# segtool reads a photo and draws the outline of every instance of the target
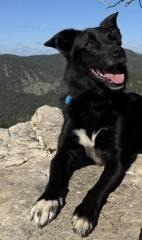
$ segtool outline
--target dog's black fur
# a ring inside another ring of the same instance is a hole
[[[121,46],[121,35],[116,22],[117,16],[117,12],[108,17],[96,28],[91,28],[81,31],[80,30],[68,29],[60,32],[44,44],[47,46],[57,48],[64,55],[67,60],[67,64],[64,79],[68,87],[68,93],[71,97],[71,102],[68,104],[63,103],[63,112],[65,120],[59,140],[57,152],[51,163],[49,181],[42,196],[38,199],[32,210],[32,217],[41,228],[55,218],[64,204],[68,189],[68,183],[70,178],[75,170],[81,167],[95,162],[95,154],[101,158],[97,163],[104,165],[104,170],[97,183],[87,194],[80,205],[74,211],[72,222],[74,231],[83,237],[88,235],[96,226],[100,212],[109,195],[122,181],[129,166],[136,157],[137,152],[142,148],[142,97],[132,93],[126,93],[125,90],[127,79],[126,58],[124,50]],[[88,141],[95,143],[91,149]],[[93,158],[90,152],[93,151]]]
[[[139,240],[142,240],[142,229],[141,227],[139,238]]]

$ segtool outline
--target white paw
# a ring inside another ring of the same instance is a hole
[[[59,210],[63,204],[63,199],[61,198],[58,200],[47,200],[43,199],[39,201],[37,201],[35,205],[32,207],[31,214],[31,220],[34,220],[37,226],[41,228],[43,227],[50,222],[55,218]]]
[[[78,215],[74,215],[71,222],[72,222],[73,227],[73,231],[82,237],[85,237],[86,236],[92,231],[93,227],[92,223],[87,220],[88,219],[81,217],[76,216]]]

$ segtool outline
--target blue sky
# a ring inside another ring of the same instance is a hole
[[[119,12],[118,20],[118,24],[123,35],[123,46],[137,52],[142,53],[142,10],[138,4],[138,0],[135,1],[126,8],[123,3],[117,7],[108,9],[98,0],[73,0],[71,1],[59,0],[0,0],[0,54],[5,53],[10,53],[20,55],[47,54],[53,53],[52,49],[44,47],[43,43],[59,31],[66,28],[74,28],[83,29],[87,27],[97,27],[103,18],[117,11]],[[111,0],[108,2],[116,2]]]

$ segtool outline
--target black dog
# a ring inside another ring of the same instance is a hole
[[[82,166],[90,164],[95,164],[104,165],[104,170],[99,180],[96,184],[87,194],[80,205],[75,209],[72,220],[73,230],[82,237],[86,236],[93,230],[97,223],[100,212],[109,195],[121,182],[125,175],[126,171],[132,162],[136,158],[136,154],[142,147],[142,97],[132,93],[125,93],[124,91],[127,79],[126,58],[124,50],[121,46],[121,35],[116,22],[117,12],[104,20],[99,27],[91,28],[81,31],[80,30],[68,29],[60,32],[44,44],[47,46],[56,48],[67,58],[67,64],[64,79],[68,87],[68,94],[63,105],[63,112],[65,120],[61,134],[59,138],[57,153],[51,163],[49,181],[42,196],[38,199],[32,210],[32,217],[39,227],[43,227],[55,218],[65,203],[65,198],[68,191],[68,182],[74,171]]]

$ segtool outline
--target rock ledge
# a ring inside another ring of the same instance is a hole
[[[30,210],[33,203],[43,190],[48,178],[49,167],[52,156],[54,155],[57,147],[57,141],[63,120],[62,114],[58,108],[53,108],[48,106],[44,106],[38,109],[30,121],[25,123],[19,123],[7,129],[0,129],[0,217],[0,240],[62,240],[79,240],[80,238],[73,233],[70,221],[74,209],[81,201],[89,189],[97,180],[103,168],[89,166],[76,172],[73,176],[70,183],[70,191],[67,198],[67,203],[58,218],[49,225],[41,230],[36,228],[30,220]],[[137,240],[142,224],[142,156],[139,154],[137,160],[129,170],[124,180],[120,186],[115,192],[111,194],[101,213],[98,225],[91,235],[89,235],[88,240]]]

